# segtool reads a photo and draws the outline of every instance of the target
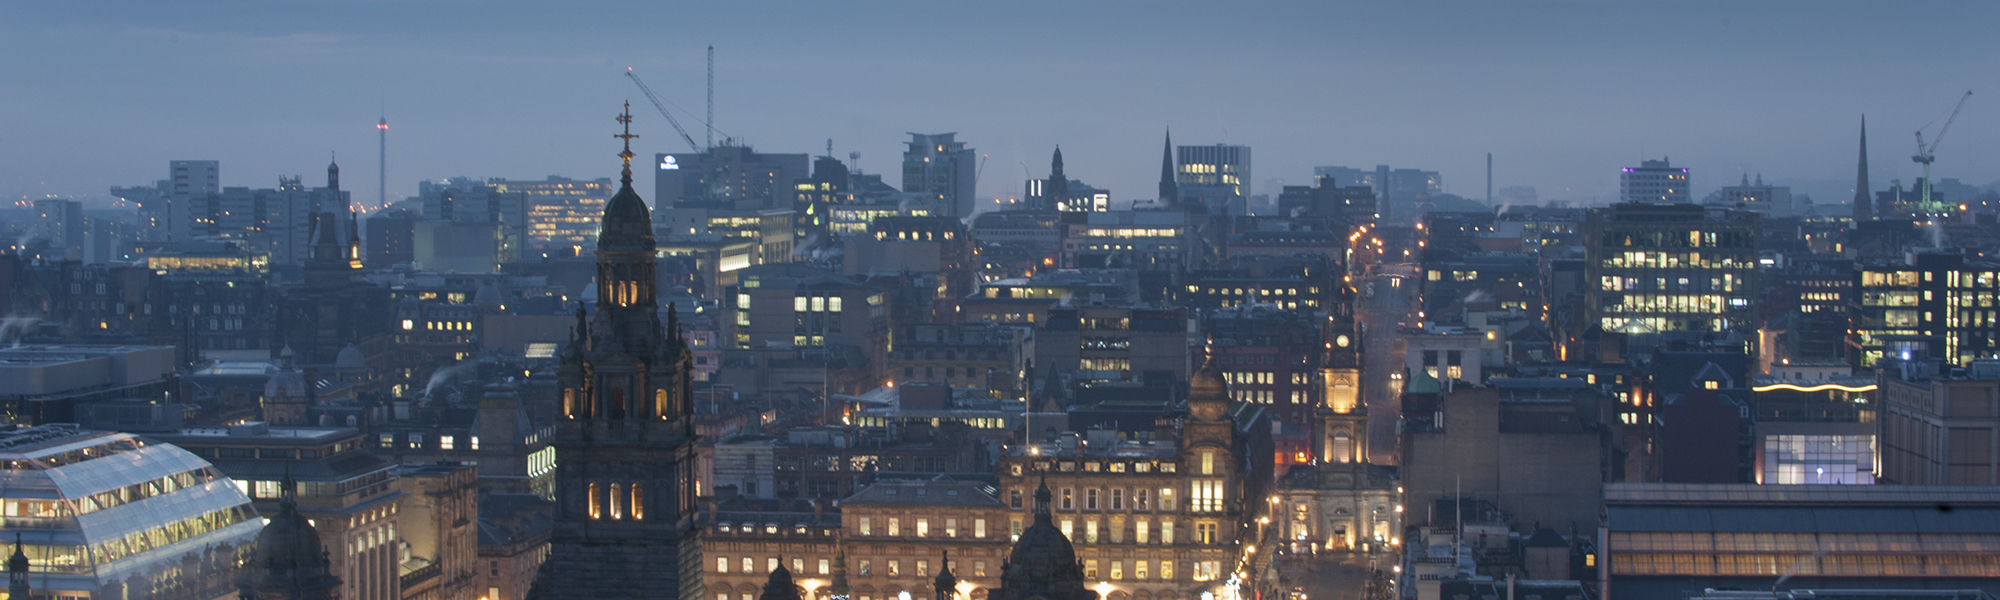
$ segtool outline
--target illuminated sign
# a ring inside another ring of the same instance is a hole
[[[658,168],[661,170],[679,170],[680,168],[675,157],[668,155],[662,158]]]
[[[1861,386],[1846,386],[1834,384],[1826,384],[1809,387],[1802,387],[1790,384],[1776,384],[1751,388],[1756,392],[1764,392],[1778,390],[1788,390],[1802,392],[1814,392],[1830,390],[1836,390],[1854,393],[1873,391],[1877,389],[1876,385],[1872,384]]]

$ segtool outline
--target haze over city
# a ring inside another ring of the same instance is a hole
[[[895,172],[905,132],[953,132],[987,158],[977,189],[982,196],[1019,197],[1026,173],[1045,178],[1050,149],[1062,145],[1073,176],[1111,191],[1115,201],[1152,197],[1153,151],[1167,126],[1181,144],[1230,143],[1257,149],[1256,193],[1277,193],[1268,183],[1309,184],[1312,166],[1413,166],[1442,172],[1445,192],[1483,198],[1485,153],[1494,153],[1494,187],[1533,185],[1543,199],[1598,204],[1616,199],[1618,167],[1663,155],[1692,170],[1696,197],[1758,173],[1827,205],[1851,196],[1854,138],[1862,113],[1873,126],[1874,180],[1916,179],[1911,131],[1940,119],[1967,88],[1976,94],[1938,155],[1937,174],[1980,186],[2000,179],[2000,90],[1992,87],[2000,50],[1989,42],[2000,8],[1991,3],[1764,2],[1088,3],[595,3],[557,9],[535,3],[21,3],[0,9],[0,112],[0,194],[16,199],[56,196],[103,200],[108,186],[152,182],[166,159],[221,159],[224,185],[269,186],[278,175],[310,173],[335,151],[354,177],[374,180],[375,119],[389,118],[389,199],[414,195],[417,180],[450,177],[605,177],[600,124],[617,101],[634,101],[640,154],[688,150],[622,74],[630,66],[673,104],[699,139],[705,46],[716,45],[716,128],[765,152],[859,152],[866,172]]]

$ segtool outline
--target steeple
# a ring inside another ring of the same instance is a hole
[[[1178,190],[1170,129],[1167,133],[1163,148],[1159,186],[1159,197],[1157,201],[1161,206],[1172,206],[1178,204]]]
[[[1861,121],[1857,174],[1857,181],[1855,189],[1855,195],[1852,202],[1852,216],[1857,223],[1871,218],[1872,214],[1871,207],[1872,201],[1870,184],[1868,174],[1868,164],[1865,119],[1865,114]]]
[[[1050,174],[1043,191],[1044,204],[1046,209],[1059,209],[1069,199],[1068,186],[1068,179],[1064,171],[1063,161],[1059,145],[1053,154]]]
[[[339,188],[339,168],[337,164],[337,160],[330,159],[330,162],[327,173],[327,187],[337,195]]]

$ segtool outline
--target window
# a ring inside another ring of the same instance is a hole
[[[717,573],[729,573],[729,561],[727,557],[721,556],[716,557]]]
[[[1172,579],[1174,570],[1172,561],[1162,560],[1159,565],[1159,578],[1163,580],[1168,580]]]
[[[1213,544],[1217,542],[1218,523],[1209,522],[1202,522],[1195,525],[1195,542],[1201,544]]]
[[[1199,561],[1195,563],[1195,570],[1193,578],[1197,581],[1208,581],[1216,579],[1220,569],[1220,561]]]
[[[589,518],[595,520],[601,518],[600,499],[600,493],[598,484],[594,482],[588,484],[587,489],[587,496],[588,512]]]
[[[957,531],[957,520],[954,518],[945,518],[945,535],[948,537],[956,537]]]
[[[1113,488],[1110,493],[1110,509],[1114,511],[1122,511],[1124,508],[1123,496],[1124,498],[1124,490],[1121,488]]]
[[[630,490],[631,497],[630,508],[631,515],[634,520],[644,520],[644,500],[642,484],[638,483],[632,483]]]
[[[1174,510],[1174,502],[1171,488],[1161,488],[1159,491],[1159,505],[1160,510],[1170,512]]]
[[[893,559],[888,561],[888,575],[892,576],[896,576],[900,575],[900,560],[895,560]]]
[[[1098,575],[1098,561],[1095,559],[1089,559],[1085,561],[1085,578],[1096,578]]]
[[[918,518],[916,521],[916,537],[927,537],[929,533],[928,518]],[[892,519],[892,528],[894,522]]]
[[[982,538],[986,537],[986,522],[984,518],[974,520],[974,538]]]
[[[767,558],[767,567],[766,571],[767,573],[776,571],[779,566],[779,559],[775,557]]]
[[[1110,580],[1121,580],[1123,577],[1123,561],[1115,560],[1110,562]]]
[[[1067,511],[1074,510],[1074,496],[1072,488],[1065,487],[1061,489],[1060,498],[1060,509]]]
[[[888,531],[887,535],[892,536],[900,536],[900,519],[895,517],[888,518]]]
[[[1099,489],[1094,488],[1086,490],[1086,510],[1098,510],[1099,504]]]
[[[1160,524],[1161,542],[1163,544],[1170,545],[1174,543],[1174,527],[1172,521],[1165,521]],[[1167,577],[1165,568],[1162,577]]]
[[[741,560],[741,573],[754,573],[754,559],[751,557],[743,557]]]
[[[1149,522],[1143,520],[1135,521],[1135,542],[1139,544],[1146,544],[1149,540]]]
[[[1143,511],[1150,510],[1149,501],[1149,490],[1141,488],[1133,491],[1133,506],[1134,510]]]
[[[1073,537],[1073,519],[1065,518],[1060,523],[1060,528],[1065,538],[1069,538]]]
[[[1135,579],[1140,580],[1144,580],[1148,578],[1148,561],[1144,560],[1134,561],[1133,574]]]
[[[1019,510],[1023,508],[1023,495],[1022,491],[1018,489],[1014,489],[1009,491],[1009,505],[1011,509]],[[1018,464],[1016,468],[1018,471]]]
[[[920,577],[929,576],[928,564],[928,560],[916,560],[916,575]]]
[[[1098,539],[1099,522],[1096,518],[1087,519],[1085,524],[1086,528],[1085,539],[1086,543],[1096,543]]]
[[[860,561],[859,572],[862,575],[870,575],[872,571],[872,561],[869,559],[863,559]]]
[[[1199,479],[1191,482],[1190,509],[1195,512],[1218,512],[1222,510],[1223,488],[1223,480],[1215,479]]]
[[[983,561],[975,561],[974,566],[974,577],[986,577],[986,563]]]
[[[861,517],[859,525],[859,533],[864,536],[872,535],[871,526],[871,519],[868,517]]]
[[[793,558],[792,563],[791,570],[797,573],[805,573],[804,559],[800,558]]]
[[[1214,452],[1210,451],[1204,451],[1201,455],[1201,474],[1206,475],[1212,475],[1214,468]]]
[[[826,575],[830,573],[830,560],[823,558],[818,560],[818,574],[822,575]]]
[[[621,484],[613,483],[609,487],[609,503],[611,519],[623,519],[623,488]]]
[[[453,450],[455,446],[455,436],[446,435],[440,437],[440,449],[445,450]]]

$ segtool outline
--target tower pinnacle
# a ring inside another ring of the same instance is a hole
[[[630,147],[630,140],[641,136],[630,133],[630,124],[632,120],[629,101],[624,104],[624,111],[615,119],[623,125],[623,132],[613,136],[622,139],[624,143],[623,151],[617,155],[621,158],[623,165],[621,182],[629,186],[632,181],[631,160],[635,156]]]
[[[1872,203],[1868,171],[1865,118],[1864,114],[1861,123],[1856,187],[1852,207],[1852,217],[1857,222],[1866,220],[1872,217],[1871,205]]]
[[[1171,134],[1169,129],[1166,135],[1162,156],[1158,203],[1164,206],[1170,206],[1178,203],[1178,188],[1175,173],[1175,163],[1172,151]]]

